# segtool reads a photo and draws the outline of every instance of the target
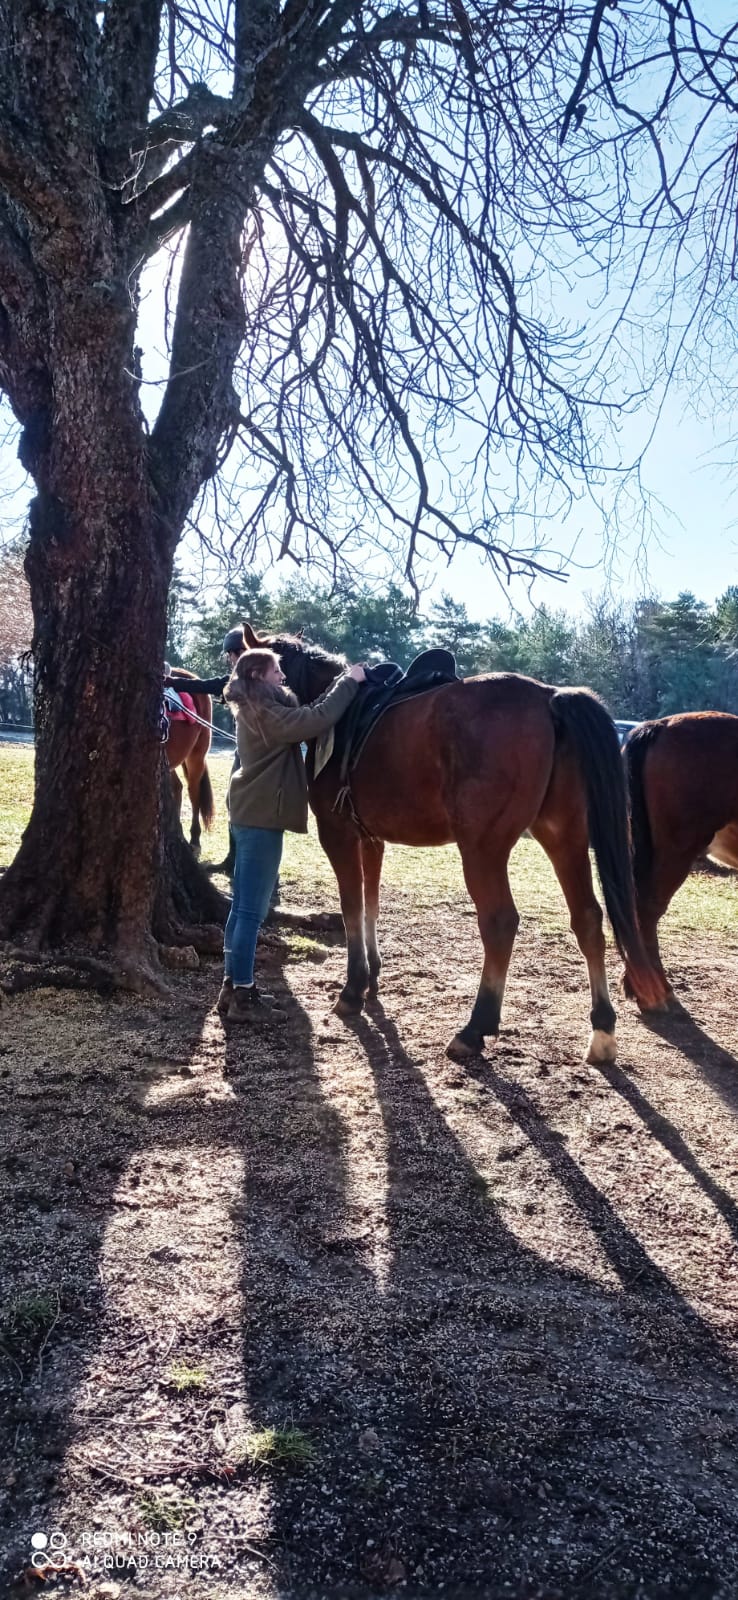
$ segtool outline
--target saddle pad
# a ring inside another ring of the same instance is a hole
[[[178,701],[181,702],[181,707],[165,699],[167,715],[170,721],[184,721],[188,722],[197,721],[197,712],[192,696],[179,688],[176,692]]]

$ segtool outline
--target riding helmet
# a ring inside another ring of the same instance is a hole
[[[242,654],[246,648],[243,626],[239,625],[228,632],[225,637],[223,643],[223,654],[228,654],[232,652]]]

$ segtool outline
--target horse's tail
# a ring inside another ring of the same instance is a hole
[[[206,764],[200,780],[198,799],[198,807],[205,830],[211,830],[215,817],[215,801],[208,769]]]
[[[646,758],[660,731],[659,724],[651,722],[642,724],[631,732],[624,746],[623,755],[626,769],[630,803],[630,812],[635,880],[638,889],[647,882],[653,864],[653,840],[645,795],[644,772]]]
[[[584,689],[561,689],[554,692],[551,702],[553,721],[567,733],[575,749],[586,790],[589,833],[608,915],[618,949],[626,965],[640,1002],[648,1008],[662,1006],[667,998],[664,982],[654,968],[645,948],[637,919],[625,774],[617,733],[613,721],[605,707],[591,691]]]

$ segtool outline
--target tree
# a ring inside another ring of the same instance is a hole
[[[606,263],[620,234],[644,217],[660,248],[678,251],[698,203],[711,218],[709,185],[695,181],[702,138],[717,172],[715,119],[734,110],[735,31],[721,38],[682,1],[649,0],[628,23],[611,4],[461,0],[381,6],[366,0],[192,0],[0,0],[0,380],[20,429],[20,457],[34,484],[26,567],[33,601],[37,755],[35,807],[20,852],[0,883],[0,932],[37,951],[61,947],[106,957],[110,974],[132,984],[156,977],[158,941],[188,935],[161,886],[158,821],[162,793],[157,733],[169,587],[180,533],[207,511],[247,562],[260,535],[273,550],[342,576],[358,551],[399,540],[411,579],[425,550],[450,555],[461,538],[487,553],[494,571],[534,573],[542,562],[540,535],[524,550],[505,532],[515,504],[551,511],[580,484],[592,486],[599,450],[587,424],[588,408],[611,406],[615,373],[583,339],[537,317],[568,254]],[[161,284],[159,337],[147,336],[148,288]],[[442,465],[460,418],[467,428],[466,477],[458,450]],[[726,155],[720,228],[736,214]],[[218,910],[202,884],[200,910],[192,880],[192,917]],[[146,354],[149,344],[169,351],[166,368]],[[695,125],[687,160],[679,138]]]
[[[451,595],[444,593],[439,601],[431,605],[428,622],[428,643],[432,646],[442,647],[451,651],[456,658],[458,670],[461,676],[470,675],[481,670],[481,650],[483,634],[483,625],[470,619],[465,604],[455,601]]]

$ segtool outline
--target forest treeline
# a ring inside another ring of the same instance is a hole
[[[258,576],[248,575],[231,585],[223,601],[205,608],[185,580],[177,578],[170,598],[169,658],[201,674],[222,671],[221,645],[226,631],[244,617],[261,630],[292,631],[303,628],[305,638],[357,661],[394,660],[405,668],[422,649],[442,645],[454,651],[460,673],[466,675],[491,671],[516,671],[556,685],[587,685],[601,695],[617,718],[640,720],[687,710],[712,709],[738,711],[738,585],[730,587],[711,608],[686,591],[670,602],[648,597],[627,605],[609,598],[591,602],[582,617],[543,606],[528,619],[473,621],[464,605],[447,594],[417,612],[401,588],[390,583],[380,595],[369,586],[331,592],[299,579],[270,592]]]

